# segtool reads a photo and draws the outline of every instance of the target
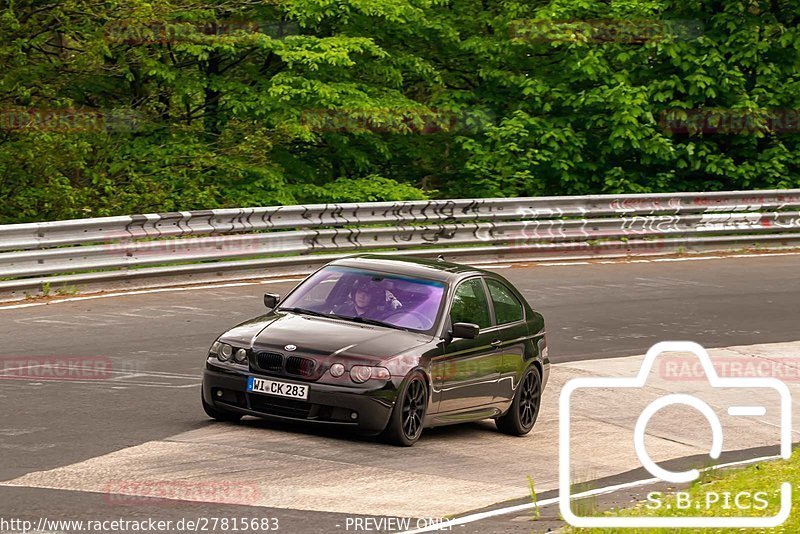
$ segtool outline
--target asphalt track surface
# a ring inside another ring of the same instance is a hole
[[[109,358],[115,369],[136,369],[140,373],[90,386],[79,381],[2,380],[0,392],[4,409],[0,413],[0,481],[71,464],[168,436],[207,428],[211,424],[199,406],[199,379],[208,347],[220,332],[263,311],[261,295],[264,291],[286,293],[296,281],[171,292],[159,292],[0,310],[0,359],[54,357]],[[682,338],[713,347],[798,340],[797,308],[800,301],[800,255],[785,254],[682,261],[654,261],[560,265],[518,265],[498,271],[517,285],[547,320],[549,350],[553,362],[609,358],[643,353],[656,341]],[[345,532],[345,514],[200,503],[113,505],[97,493],[0,486],[0,518],[80,519],[213,516],[279,517],[282,532]],[[496,519],[485,526],[492,531],[517,531],[521,525]],[[429,436],[471,432],[468,428],[429,430]],[[341,446],[346,449],[351,438],[342,435]],[[478,525],[457,531],[481,530]],[[346,484],[347,471],[342,473],[342,484]]]

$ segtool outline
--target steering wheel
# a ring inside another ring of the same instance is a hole
[[[411,310],[397,310],[386,317],[384,321],[404,327],[415,328],[422,330],[427,330],[433,326],[433,322],[431,319],[419,312]],[[403,316],[403,318],[412,317],[418,321],[418,326],[406,324],[406,321],[391,321],[390,319],[396,316]]]

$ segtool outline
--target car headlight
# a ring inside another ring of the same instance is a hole
[[[222,362],[230,362],[240,364],[245,364],[247,361],[248,351],[244,348],[236,348],[226,343],[215,341],[209,350],[209,357],[213,357]]]
[[[344,374],[345,370],[345,368],[343,364],[339,363],[335,363],[333,364],[332,364],[329,370],[330,374],[334,377],[340,377]]]
[[[350,371],[351,378],[354,382],[358,383],[362,383],[368,380],[371,376],[371,368],[366,366],[353,366]]]
[[[233,346],[223,343],[221,343],[219,348],[217,352],[217,357],[220,361],[225,362],[229,361],[233,354]]]
[[[351,379],[357,383],[361,383],[365,382],[371,378],[382,380],[389,380],[391,375],[388,369],[381,367],[371,367],[358,365],[352,367],[350,370]]]
[[[247,360],[247,351],[243,348],[239,348],[234,354],[234,361],[237,363],[242,364],[246,362]]]

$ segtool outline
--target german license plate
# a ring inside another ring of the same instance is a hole
[[[306,400],[308,396],[309,387],[305,385],[292,384],[278,381],[249,377],[247,385],[247,391],[250,392]]]

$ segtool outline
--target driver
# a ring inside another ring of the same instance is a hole
[[[332,313],[353,317],[364,317],[379,320],[387,316],[390,312],[394,311],[399,303],[393,295],[389,298],[385,289],[378,284],[372,281],[364,281],[357,284],[352,291],[350,299],[334,308]]]

